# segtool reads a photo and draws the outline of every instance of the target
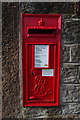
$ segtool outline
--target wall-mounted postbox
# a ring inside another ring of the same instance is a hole
[[[58,106],[59,102],[59,93],[60,69],[60,47],[61,29],[61,15],[57,15],[39,14],[22,14],[22,18],[21,16],[22,22],[22,61],[23,79],[23,106]]]

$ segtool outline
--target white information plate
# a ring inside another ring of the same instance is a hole
[[[34,53],[35,51],[34,55],[34,59],[35,63],[34,61],[34,67],[44,67],[45,68],[50,67],[48,65],[48,61],[49,57],[48,59],[49,55],[49,45],[35,45],[35,46],[34,50],[35,48]]]
[[[54,76],[54,69],[42,69],[42,76]]]

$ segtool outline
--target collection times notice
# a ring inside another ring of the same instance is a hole
[[[47,68],[48,66],[49,52],[49,45],[35,45],[35,51],[34,49],[35,54],[34,52],[34,57],[35,59],[34,58],[35,63],[35,67],[38,67]]]

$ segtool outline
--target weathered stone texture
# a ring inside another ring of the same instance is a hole
[[[61,66],[61,83],[70,84],[68,83],[72,84],[76,83],[79,84],[80,82],[79,69],[79,67],[74,65],[65,65]]]
[[[78,44],[79,45],[75,45],[71,47],[71,56],[72,62],[80,62],[80,45]],[[79,38],[79,40],[80,40],[80,39]]]
[[[0,118],[2,118],[2,79],[1,81],[2,77],[2,3],[0,1]]]
[[[79,97],[78,95],[79,102],[80,104],[80,83],[79,85]]]
[[[74,19],[76,20],[72,19],[63,19],[63,28],[62,33],[63,31],[62,42],[64,43],[68,43],[66,44],[73,43],[80,43],[80,20],[76,19],[78,20]]]
[[[65,116],[67,115],[68,116],[72,115],[73,116],[79,115],[80,113],[80,104],[79,103],[73,104],[75,103],[71,103],[67,105],[64,105],[62,108],[62,115]]]
[[[18,50],[19,52],[19,46],[18,48],[19,43],[18,32],[18,28],[19,20],[18,22],[19,17],[18,12],[19,8],[19,4],[17,3],[3,3],[2,6],[2,20],[3,18],[2,27],[2,57],[3,55],[2,60],[2,78],[3,92],[2,101],[3,99],[2,106],[2,112],[3,110],[2,117],[5,118],[17,118],[18,114],[19,116],[20,111],[20,107],[19,107],[20,102],[19,93],[20,95],[19,82],[19,54]]]
[[[42,14],[48,14],[52,13],[53,15],[53,13],[58,14],[69,14],[67,13],[72,14],[74,13],[73,8],[74,10],[74,3],[66,2],[45,2],[47,3],[43,2],[34,2],[36,3],[33,2],[29,3],[31,2],[26,3],[28,2],[23,2],[20,4],[21,12],[26,13]],[[66,8],[68,9],[65,9]]]
[[[62,104],[63,102],[68,103],[70,103],[73,102],[71,103],[75,102],[73,103],[78,102],[79,102],[79,93],[80,89],[79,85],[69,84],[71,85],[67,84],[65,85],[61,85],[61,97],[60,95]]]
[[[22,109],[24,110],[24,114],[25,118],[45,118],[51,116],[55,116],[56,114],[56,116],[60,115],[62,111],[61,106],[59,106],[54,108],[52,107],[40,107],[34,108],[35,107],[28,108],[30,107],[27,108]]]
[[[70,46],[61,46],[61,61],[64,62],[69,62],[70,58],[70,52],[69,54],[70,50]]]

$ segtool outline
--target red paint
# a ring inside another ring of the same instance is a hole
[[[21,18],[22,30],[22,62],[23,80],[23,105],[24,107],[29,106],[58,106],[59,104],[59,96],[60,78],[60,48],[61,30],[61,15],[57,15],[39,14],[22,14]],[[50,46],[48,48],[48,63],[41,67],[35,67],[35,59],[36,59],[34,55],[35,53],[35,45],[46,45]],[[42,76],[42,69],[54,69],[54,75],[52,76]],[[45,65],[46,66],[48,67],[45,68]]]

